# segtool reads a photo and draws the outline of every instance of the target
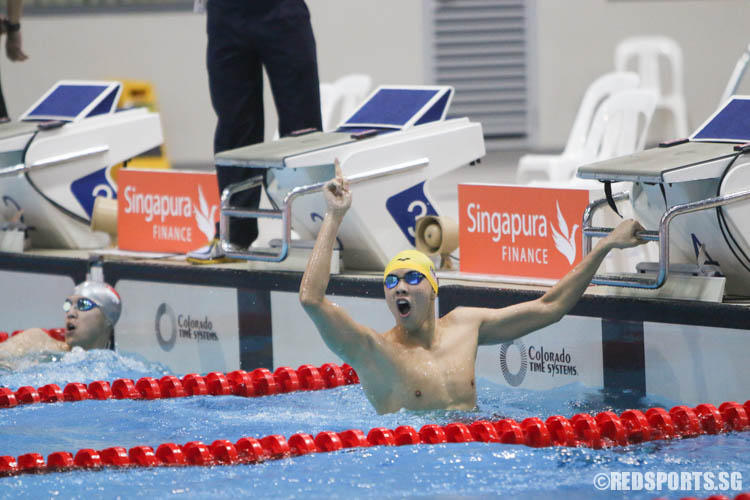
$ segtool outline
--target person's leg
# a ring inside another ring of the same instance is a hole
[[[308,10],[303,0],[281,0],[278,7],[267,18],[261,35],[264,43],[259,48],[269,79],[279,119],[279,132],[282,137],[294,131],[309,128],[322,129],[320,99],[320,94],[315,42]]]
[[[214,1],[208,2],[207,19],[208,40],[207,63],[211,100],[218,120],[214,138],[214,149],[215,153],[263,141],[264,128],[262,67],[259,56],[246,42],[242,32],[252,28],[247,26],[247,18],[240,8],[226,6]],[[231,243],[247,248],[258,236],[257,219],[232,219],[230,226],[229,239]],[[229,185],[259,174],[263,170],[217,167],[217,177],[219,194]],[[234,196],[231,201],[233,205],[246,208],[257,208],[260,200],[260,187]]]

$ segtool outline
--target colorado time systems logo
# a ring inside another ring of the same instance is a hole
[[[508,384],[514,387],[519,386],[525,378],[528,366],[528,357],[525,345],[521,340],[517,339],[512,342],[502,344],[499,357],[502,374]],[[508,357],[509,349],[511,353],[511,357],[517,357],[515,364],[519,365],[517,370],[514,374],[509,368]]]
[[[519,338],[512,342],[501,344],[499,356],[500,367],[504,378],[509,385],[516,387],[523,382],[528,372],[543,374],[552,377],[559,375],[578,376],[578,368],[573,362],[572,355],[563,348],[558,351],[535,345],[526,346]]]
[[[165,351],[170,351],[174,346],[178,338],[187,340],[202,341],[219,341],[218,333],[213,329],[213,323],[206,314],[202,319],[193,318],[190,314],[175,314],[174,310],[166,303],[163,303],[157,308],[155,320],[155,332],[157,340],[161,348]]]
[[[177,338],[177,330],[175,314],[171,307],[167,303],[162,303],[157,309],[155,321],[155,332],[157,340],[161,348],[165,351],[170,351],[175,345]],[[165,333],[167,334],[165,339]]]

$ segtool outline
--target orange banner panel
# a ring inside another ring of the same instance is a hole
[[[124,250],[156,252],[185,253],[204,245],[215,236],[215,223],[219,220],[219,195],[215,173],[160,170],[141,170],[121,169],[118,180],[118,247]]]
[[[513,186],[470,184],[462,184],[458,186],[459,218],[460,271],[464,272],[544,279],[560,279],[580,261],[582,241],[581,224],[583,213],[589,201],[588,190],[540,188]]]

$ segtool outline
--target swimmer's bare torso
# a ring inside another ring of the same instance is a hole
[[[410,267],[399,262],[388,271],[389,285],[384,282],[385,301],[396,321],[396,326],[382,335],[354,321],[348,313],[325,296],[330,277],[330,264],[333,246],[343,218],[351,203],[351,193],[336,161],[336,178],[327,183],[324,190],[327,210],[300,286],[300,302],[315,324],[323,340],[332,351],[356,370],[368,399],[379,413],[395,412],[402,408],[413,410],[444,409],[470,410],[476,406],[475,362],[478,346],[508,342],[558,321],[574,306],[586,289],[598,267],[611,249],[632,247],[644,243],[635,235],[643,227],[634,220],[624,221],[606,237],[570,272],[539,298],[502,308],[459,307],[437,320],[435,310],[438,284],[429,282],[421,266]],[[406,276],[415,271],[422,279]]]
[[[379,413],[395,412],[402,408],[417,410],[444,409],[470,410],[476,406],[475,363],[477,348],[477,334],[476,325],[459,321],[463,310],[457,309],[436,322],[435,341],[429,348],[411,340],[397,327],[375,338],[369,356],[352,360],[352,365],[359,375],[365,394]]]

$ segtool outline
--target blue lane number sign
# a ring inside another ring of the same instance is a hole
[[[387,199],[386,204],[386,208],[405,236],[413,247],[415,244],[415,226],[417,218],[428,215],[438,215],[424,193],[424,181],[394,195]]]

